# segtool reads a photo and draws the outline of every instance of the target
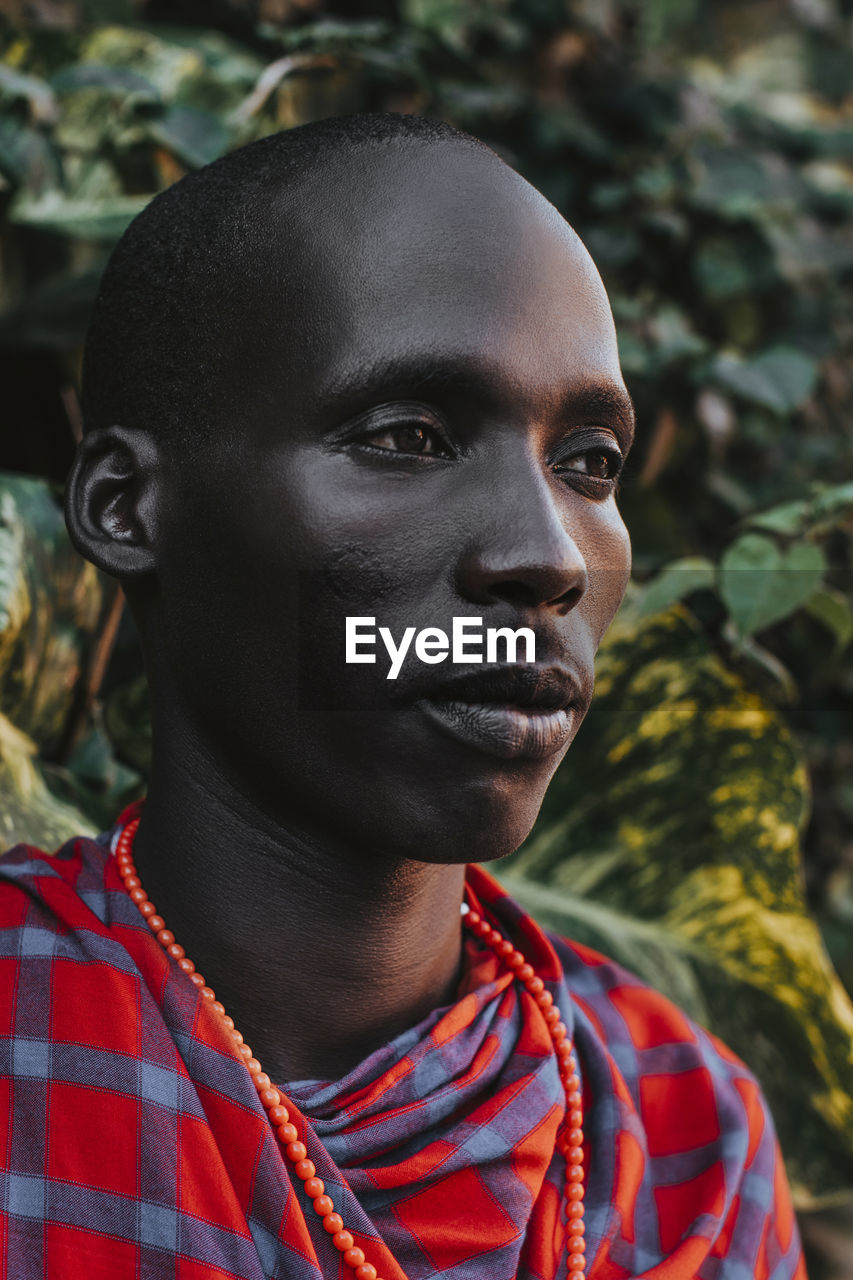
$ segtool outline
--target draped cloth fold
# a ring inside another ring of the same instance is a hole
[[[248,1074],[217,1015],[160,947],[127,896],[110,853],[117,830],[96,839],[72,839],[53,856],[20,844],[0,858],[0,1275],[13,1279],[338,1280],[352,1276],[288,1168]],[[566,1103],[547,1026],[534,1001],[488,951],[468,939],[459,997],[372,1055],[341,1081],[282,1084],[296,1128],[345,1223],[385,1280],[565,1280],[564,1158],[554,1150]],[[473,901],[524,953],[558,1004],[580,1059],[584,1104],[587,1258],[589,1280],[806,1280],[800,1246],[772,1121],[753,1076],[722,1044],[639,980],[589,949],[546,933],[479,867],[466,873]]]

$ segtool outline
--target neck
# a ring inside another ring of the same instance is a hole
[[[255,807],[206,759],[202,768],[158,754],[134,847],[136,864],[144,887],[273,1080],[280,1084],[304,1078],[337,1079],[382,1045],[455,997],[461,954],[460,904],[464,886],[464,868],[371,855],[294,821],[285,825]]]

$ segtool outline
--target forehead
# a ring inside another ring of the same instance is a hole
[[[270,272],[263,302],[258,311],[258,342],[294,389],[301,384],[321,396],[344,394],[358,384],[405,382],[408,370],[427,383],[465,372],[471,387],[500,394],[503,384],[542,400],[574,383],[621,385],[615,334],[607,298],[595,267],[578,238],[554,208],[522,178],[488,151],[462,145],[432,144],[378,150],[360,148],[309,176],[270,219]]]

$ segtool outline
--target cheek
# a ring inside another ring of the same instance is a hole
[[[585,542],[584,553],[589,579],[589,609],[599,643],[613,619],[622,601],[630,579],[632,558],[630,536],[613,500],[603,508],[598,508],[599,517],[589,531]]]

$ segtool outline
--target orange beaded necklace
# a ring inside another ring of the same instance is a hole
[[[357,1280],[381,1280],[375,1265],[371,1264],[346,1227],[306,1151],[279,1090],[275,1087],[221,1003],[168,928],[143,889],[132,858],[132,844],[140,821],[136,817],[122,829],[115,848],[116,864],[126,890],[164,950],[188,976],[228,1029],[237,1054],[243,1059],[286,1156],[335,1247]],[[463,904],[463,920],[471,932],[489,946],[530,995],[546,1020],[553,1043],[566,1096],[566,1122],[557,1144],[566,1161],[567,1280],[584,1280],[585,1251],[583,1209],[582,1109],[578,1066],[565,1024],[551,995],[524,956],[487,921]]]

